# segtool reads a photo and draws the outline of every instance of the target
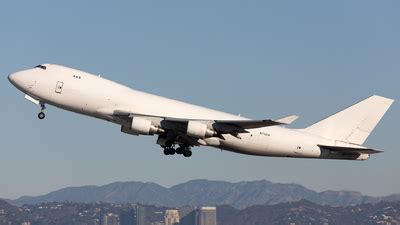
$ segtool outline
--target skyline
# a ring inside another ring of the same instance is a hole
[[[376,204],[365,204],[347,207],[325,206],[304,200],[294,203],[285,203],[278,206],[257,206],[242,210],[236,210],[228,206],[220,206],[216,208],[217,212],[217,219],[212,214],[213,219],[209,220],[205,225],[212,225],[216,222],[221,225],[244,225],[257,223],[280,224],[303,224],[316,223],[325,224],[323,223],[346,224],[350,223],[357,224],[375,224],[396,223],[398,216],[399,206],[398,202],[383,202]],[[169,208],[153,206],[144,206],[138,207],[128,204],[121,204],[93,203],[89,204],[81,203],[50,203],[38,205],[27,205],[20,208],[8,205],[3,203],[4,211],[3,209],[2,219],[7,222],[26,225],[33,223],[48,224],[55,221],[66,224],[77,225],[84,223],[95,224],[102,224],[104,218],[111,224],[131,225],[134,224],[141,225],[149,223],[155,225],[164,225],[163,211]],[[196,224],[199,211],[189,207],[185,207],[180,221],[182,225],[191,225]],[[152,215],[147,217],[146,221],[140,219],[144,213]]]
[[[0,66],[2,78],[0,82],[1,100],[4,104],[1,133],[0,182],[0,198],[15,198],[25,195],[40,195],[66,186],[99,185],[120,181],[136,181],[155,182],[169,187],[175,184],[194,179],[224,180],[229,182],[267,179],[274,182],[298,183],[314,190],[356,190],[368,195],[377,196],[399,193],[400,187],[398,139],[399,111],[398,101],[400,96],[398,89],[400,66],[398,62],[400,55],[399,2],[391,1],[379,4],[372,1],[361,1],[325,3],[310,1],[299,3],[254,2],[245,4],[231,1],[192,3],[140,3],[124,2],[117,4],[106,2],[72,1],[68,3],[56,3],[49,0],[23,3],[7,2],[0,10],[0,23],[2,27]],[[274,119],[293,114],[300,115],[299,119],[291,128],[305,127],[375,93],[396,101],[364,145],[385,151],[364,162],[286,159],[238,155],[209,148],[194,149],[194,157],[189,160],[178,157],[166,158],[155,144],[155,137],[136,137],[122,134],[117,126],[48,106],[46,120],[40,122],[36,116],[39,108],[27,101],[6,79],[9,73],[43,63],[56,63],[98,74],[136,89],[256,119]]]

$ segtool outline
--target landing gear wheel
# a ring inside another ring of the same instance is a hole
[[[169,155],[169,152],[167,148],[164,148],[164,152],[163,150],[164,155]]]
[[[38,115],[38,117],[41,121],[42,120],[45,118],[45,113],[44,112],[40,112]]]
[[[165,155],[175,155],[176,154],[176,150],[172,147],[165,147],[163,152],[164,152]]]
[[[191,150],[187,150],[183,152],[184,157],[191,157],[192,155],[192,151]]]

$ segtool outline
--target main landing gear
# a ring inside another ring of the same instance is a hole
[[[45,104],[40,104],[41,108],[41,110],[39,114],[38,113],[38,117],[41,121],[42,120],[45,118],[45,113],[43,111],[46,109]]]
[[[175,155],[176,154],[176,150],[172,147],[165,147],[164,150],[164,154],[167,155]]]
[[[170,146],[165,146],[164,149],[164,154],[167,155],[176,155],[174,154],[183,155],[185,157],[191,157],[192,155],[191,147],[189,146],[181,145],[177,148],[175,149],[172,145]]]

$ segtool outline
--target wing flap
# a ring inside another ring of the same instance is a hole
[[[321,145],[317,145],[321,148],[327,149],[327,150],[343,154],[374,154],[381,153],[384,151],[375,150],[377,149],[365,148],[346,147],[338,146],[333,146]]]
[[[231,120],[233,121],[227,120],[215,120],[215,123],[221,126],[225,126],[223,125],[229,126],[233,126],[238,127],[242,129],[253,129],[258,128],[271,126],[284,125],[284,123],[279,122],[271,120]]]

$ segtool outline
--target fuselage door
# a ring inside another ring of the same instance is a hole
[[[55,92],[59,94],[63,93],[62,92],[63,87],[64,83],[60,81],[58,81],[56,85],[56,87]]]

